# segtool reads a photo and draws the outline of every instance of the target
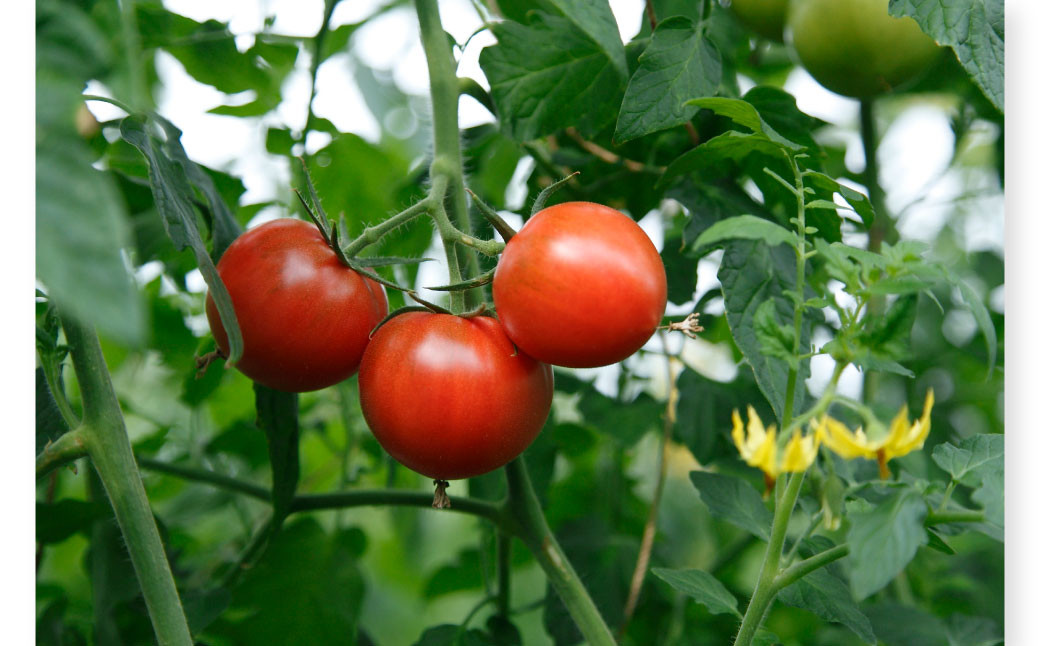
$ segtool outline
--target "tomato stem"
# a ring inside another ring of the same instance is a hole
[[[62,314],[60,318],[70,347],[70,353],[80,389],[83,405],[83,423],[77,432],[103,484],[114,511],[140,585],[158,642],[162,645],[191,646],[192,641],[175,583],[155,522],[130,444],[123,419],[96,333],[92,328]],[[78,435],[74,434],[68,442],[74,445]]]
[[[616,644],[612,634],[567,557],[549,528],[530,481],[522,455],[505,466],[508,485],[507,511],[517,524],[517,535],[530,549],[580,630],[591,646],[612,646]]]
[[[460,282],[465,274],[470,275],[480,269],[475,250],[468,248],[458,251],[459,241],[452,238],[447,225],[452,223],[468,235],[471,228],[462,170],[463,162],[460,144],[458,121],[459,81],[455,72],[456,62],[441,22],[437,0],[415,0],[415,6],[420,28],[420,39],[426,56],[429,75],[433,125],[433,159],[429,168],[434,189],[430,197],[437,193],[438,182],[443,181],[432,215],[442,237],[452,283]],[[456,294],[452,292],[450,299],[452,312],[474,307],[481,301],[481,288]]]

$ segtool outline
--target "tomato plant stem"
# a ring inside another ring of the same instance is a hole
[[[757,583],[735,640],[734,646],[749,646],[776,593],[775,580],[778,570],[780,556],[792,510],[797,499],[805,472],[800,472],[792,475],[789,483],[784,490],[782,498],[778,500],[773,525],[767,545],[765,556]]]
[[[82,397],[84,416],[83,439],[90,457],[104,486],[124,538],[160,645],[191,646],[192,641],[176,587],[135,460],[97,336],[93,329],[67,316],[61,316]]]
[[[36,459],[36,475],[37,481],[55,469],[87,455],[84,435],[85,431],[80,427],[64,434],[54,441],[49,443]]]
[[[270,491],[260,486],[256,485],[211,471],[182,466],[138,455],[137,461],[140,468],[176,476],[186,480],[215,485],[220,488],[249,496],[264,501],[270,501]]]
[[[612,634],[578,576],[549,528],[530,481],[522,456],[505,466],[509,492],[507,502],[507,510],[511,515],[511,519],[518,524],[518,535],[532,552],[583,635],[591,646],[616,645]]]
[[[878,138],[873,99],[863,99],[860,103],[860,129],[861,141],[864,149],[865,165],[863,174],[864,184],[875,213],[874,221],[868,232],[868,250],[876,253],[880,251],[882,243],[890,238],[894,234],[886,204],[886,197],[879,178],[879,166],[877,156]],[[880,373],[875,370],[867,370],[864,375],[863,400],[868,405],[874,401],[880,386]],[[867,306],[868,316],[880,316],[885,310],[885,295],[875,295],[869,299]]]
[[[140,33],[137,22],[136,6],[136,0],[120,0],[121,14],[121,25],[126,57],[127,75],[129,82],[129,93],[133,107],[140,111],[144,111],[152,107],[152,102],[145,78],[144,58],[141,53]]]
[[[357,490],[346,492],[323,494],[305,494],[296,496],[291,509],[292,513],[364,506],[408,506],[431,508],[433,498],[432,494],[410,491],[388,490]],[[485,518],[498,525],[503,525],[503,515],[500,507],[492,503],[473,499],[453,496],[451,500],[451,507],[445,511],[465,513]]]
[[[504,618],[508,618],[510,614],[510,604],[511,566],[510,559],[511,555],[512,535],[500,529],[496,533],[496,546],[497,584],[498,588],[496,597],[497,613]]]
[[[426,57],[429,74],[434,136],[434,152],[430,175],[436,183],[438,176],[447,179],[442,201],[447,219],[467,234],[472,232],[462,171],[463,167],[458,122],[459,83],[455,69],[456,63],[440,18],[437,0],[416,0],[415,5],[420,28],[420,36]],[[476,254],[472,249],[464,249],[459,253],[456,242],[445,236],[445,230],[438,221],[450,270],[453,263],[459,278],[452,278],[452,283],[461,280],[462,272],[471,275],[479,269]],[[481,299],[479,290],[468,290],[462,294],[463,303],[460,308],[452,307],[455,312],[475,307]],[[453,304],[457,299],[454,294],[450,297]]]

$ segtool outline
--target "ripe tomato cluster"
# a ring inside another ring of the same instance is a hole
[[[638,350],[656,330],[667,304],[664,266],[652,242],[634,221],[614,209],[593,203],[573,202],[554,206],[537,213],[505,246],[492,287],[498,317],[409,311],[387,318],[387,302],[381,286],[342,264],[313,224],[288,219],[267,223],[242,235],[228,248],[217,267],[230,295],[242,334],[244,351],[236,367],[247,376],[271,388],[296,392],[325,388],[358,372],[362,413],[377,440],[399,463],[436,480],[467,478],[489,472],[513,460],[531,444],[549,416],[553,390],[552,364],[570,367],[602,366],[617,362]],[[207,315],[219,347],[226,356],[229,341],[211,296],[207,301]]]

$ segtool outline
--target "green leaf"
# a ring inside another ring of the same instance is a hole
[[[950,555],[955,555],[956,551],[948,544],[944,538],[931,528],[926,528],[928,535],[928,546],[937,551]]]
[[[754,107],[764,122],[775,128],[783,136],[803,146],[813,155],[818,155],[817,145],[813,138],[813,132],[827,123],[802,112],[798,107],[795,97],[777,87],[769,85],[756,85],[744,94],[743,100]]]
[[[63,417],[51,391],[42,367],[37,367],[35,378],[35,411],[36,433],[36,454],[40,453],[48,443],[57,439],[69,429]]]
[[[36,540],[44,544],[61,542],[78,532],[88,533],[94,522],[100,519],[109,517],[110,513],[106,507],[98,503],[72,499],[66,499],[53,503],[36,502]]]
[[[700,249],[727,240],[735,239],[752,240],[760,240],[771,246],[782,244],[788,244],[793,248],[797,246],[797,237],[793,232],[775,223],[753,215],[740,215],[725,219],[711,226],[701,234],[694,243],[694,249]]]
[[[869,621],[852,598],[848,587],[843,581],[824,569],[817,569],[779,592],[778,598],[780,602],[790,606],[801,608],[812,612],[824,620],[844,624],[862,640],[870,644],[876,643],[876,638]]]
[[[946,634],[949,646],[994,646],[1004,641],[1000,630],[995,621],[988,618],[967,616],[959,613],[954,613],[947,620]]]
[[[665,185],[677,177],[697,172],[708,178],[728,177],[735,174],[734,167],[755,153],[780,160],[785,160],[783,147],[762,134],[728,131],[720,135],[712,138],[682,155],[670,164],[658,182],[659,187]]]
[[[146,338],[146,316],[142,301],[134,286],[120,251],[129,248],[130,233],[125,208],[110,177],[93,168],[91,156],[82,141],[52,132],[38,137],[35,160],[36,189],[36,274],[56,303],[77,318],[91,325],[96,325],[101,332],[125,345],[141,346]]]
[[[180,132],[165,120],[155,115],[167,134],[166,142],[160,142],[156,136],[148,133],[146,117],[134,115],[122,120],[120,124],[121,137],[145,155],[149,165],[149,180],[156,206],[163,219],[164,226],[171,240],[178,249],[190,247],[217,307],[221,320],[228,335],[230,349],[228,363],[234,363],[241,356],[242,348],[241,334],[231,299],[199,232],[194,205],[195,195],[190,181],[200,182],[209,201],[211,220],[214,224],[214,247],[217,251],[217,231],[223,231],[221,244],[229,244],[233,233],[237,233],[237,224],[229,216],[212,183],[198,167],[191,163],[184,163],[187,159],[179,143]],[[171,141],[170,135],[175,133],[177,138]]]
[[[836,181],[825,174],[814,171],[808,171],[804,176],[807,182],[811,184],[817,192],[817,197],[839,193],[860,217],[865,228],[872,227],[875,215],[873,207],[866,195],[858,191]]]
[[[791,349],[794,345],[795,335],[793,325],[779,323],[776,308],[775,301],[771,299],[761,304],[756,310],[753,317],[753,329],[763,355],[782,359],[792,370],[797,370],[799,366],[799,358],[793,354]]]
[[[752,133],[765,135],[769,140],[792,152],[802,151],[805,147],[786,138],[763,120],[754,105],[744,100],[724,97],[706,97],[691,99],[688,104],[711,110],[718,115],[730,118],[735,123],[750,129]]]
[[[244,577],[234,590],[231,608],[208,629],[213,633],[237,644],[325,644],[354,643],[364,590],[362,578],[356,565],[349,534],[344,532],[328,534],[314,518],[307,517],[286,525],[269,546],[265,555]]]
[[[964,281],[959,281],[958,286],[960,295],[968,305],[985,340],[987,349],[988,367],[989,375],[991,375],[996,361],[997,346],[996,331],[988,309],[973,288]]]
[[[466,629],[462,626],[447,624],[442,624],[425,630],[413,646],[497,646],[490,635],[477,629]]]
[[[423,591],[423,597],[431,598],[464,590],[477,589],[481,588],[483,584],[481,553],[475,549],[465,549],[459,555],[457,562],[445,565],[436,570],[427,582]]]
[[[772,406],[776,419],[782,419],[785,403],[789,365],[783,360],[768,356],[764,353],[754,328],[753,316],[763,302],[772,298],[776,303],[776,318],[779,325],[792,324],[794,316],[793,305],[783,294],[785,290],[794,290],[796,283],[794,274],[795,262],[792,250],[786,247],[769,247],[764,242],[735,241],[727,246],[718,275],[723,291],[727,319],[735,342],[747,360],[763,394]],[[792,413],[796,414],[801,411],[805,394],[805,380],[808,375],[808,361],[801,361],[797,373]],[[809,351],[811,326],[807,320],[802,327],[799,354],[805,354]]]
[[[586,423],[615,438],[624,446],[631,447],[652,427],[660,423],[663,412],[662,404],[646,393],[641,393],[632,401],[625,401],[603,395],[589,384],[584,390],[578,407]]]
[[[1004,526],[1004,470],[987,472],[983,477],[981,486],[972,494],[971,499],[983,507],[986,520],[1002,530]]]
[[[192,633],[197,635],[210,625],[229,607],[232,598],[228,588],[219,587],[208,589],[198,589],[183,591],[180,595],[185,615]]]
[[[751,641],[752,646],[782,646],[782,642],[779,636],[761,627],[755,634]]]
[[[909,16],[918,22],[924,32],[933,38],[941,45],[951,46],[970,77],[999,110],[1004,111],[1004,3],[985,0],[889,0],[889,12],[894,16]]]
[[[299,478],[299,449],[298,394],[279,391],[254,383],[258,424],[264,432],[267,439],[272,473],[272,499],[275,527],[279,525],[289,513]]]
[[[891,493],[882,503],[864,510],[849,510],[848,517],[850,528],[848,535],[851,571],[851,588],[855,599],[861,600],[879,590],[895,577],[913,558],[919,547],[927,543],[928,539],[923,524],[928,508],[921,494],[914,489],[906,487]]]
[[[746,530],[763,540],[768,540],[773,518],[772,514],[766,507],[762,500],[761,494],[745,481],[737,477],[703,471],[691,471],[690,477],[702,500],[711,514]]]
[[[539,19],[528,26],[508,21],[491,26],[498,44],[484,49],[480,56],[480,64],[488,79],[503,132],[514,139],[524,141],[536,139],[568,126],[575,126],[586,132],[596,130],[614,118],[621,93],[623,78],[599,45],[565,19],[539,14]]]
[[[947,646],[946,628],[938,618],[919,609],[892,602],[884,602],[879,604],[865,607],[863,612],[869,617],[877,638],[887,646]]]
[[[654,31],[649,45],[639,57],[639,66],[628,84],[618,118],[614,140],[620,143],[689,121],[697,109],[684,103],[689,97],[714,95],[718,91],[722,72],[721,58],[715,45],[709,40],[702,24],[695,25],[688,17],[676,16],[661,22]]]
[[[596,43],[607,56],[618,72],[624,77],[628,77],[628,71],[624,48],[616,21],[611,10],[608,0],[549,0],[566,17]]]
[[[695,569],[682,570],[663,568],[653,568],[652,572],[683,594],[687,595],[706,607],[712,614],[732,614],[738,618],[742,617],[737,604],[737,600],[722,583],[709,573]]]
[[[947,442],[935,447],[931,455],[938,466],[951,475],[952,480],[978,486],[985,475],[996,470],[1003,470],[1004,460],[1004,436],[1000,434],[981,434],[973,436],[962,442],[959,448]],[[970,483],[966,482],[964,476],[976,472]]]

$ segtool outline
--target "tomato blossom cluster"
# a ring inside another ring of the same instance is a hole
[[[770,488],[780,473],[803,472],[813,465],[821,443],[843,459],[866,458],[876,460],[879,466],[879,473],[882,480],[890,476],[888,461],[919,449],[923,446],[931,427],[930,415],[934,402],[933,390],[929,389],[926,396],[922,416],[911,424],[907,405],[903,406],[882,436],[872,438],[860,427],[853,432],[843,423],[827,415],[810,421],[811,433],[803,435],[800,428],[795,428],[781,450],[778,441],[776,425],[765,427],[754,408],[748,405],[747,426],[736,409],[732,412],[733,423],[732,436],[740,457],[749,465],[762,471]]]

